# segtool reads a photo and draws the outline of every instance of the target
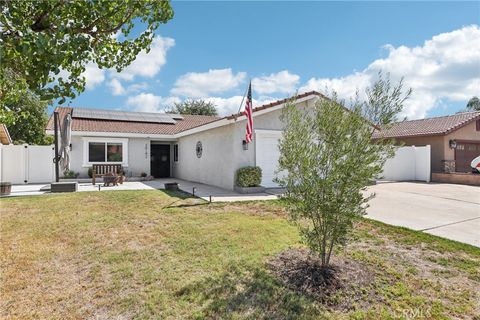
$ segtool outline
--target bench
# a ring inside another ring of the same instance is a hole
[[[122,166],[119,164],[96,164],[92,165],[92,184],[95,185],[95,181],[96,177],[105,177],[103,176],[108,175],[112,174],[116,175],[120,174],[123,170],[122,171]]]

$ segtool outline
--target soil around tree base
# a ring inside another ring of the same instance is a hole
[[[349,310],[356,308],[368,307],[374,301],[383,299],[376,292],[374,284],[375,282],[375,272],[369,266],[348,258],[333,256],[329,267],[325,268],[321,266],[321,260],[307,249],[291,248],[278,254],[267,262],[267,266],[272,273],[286,286],[295,291],[309,296],[317,300],[331,309],[340,310]]]

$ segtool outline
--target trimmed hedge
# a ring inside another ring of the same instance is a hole
[[[262,171],[260,167],[254,167],[248,166],[250,167],[244,167],[237,170],[236,175],[236,182],[237,186],[244,187],[255,187],[260,185],[262,178]]]

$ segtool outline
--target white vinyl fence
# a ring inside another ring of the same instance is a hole
[[[430,182],[431,168],[431,149],[430,144],[426,146],[410,146],[400,147],[397,149],[394,157],[388,160],[385,164],[381,180],[396,181],[415,181],[413,180]]]
[[[55,172],[53,160],[54,156],[54,150],[53,146],[8,145],[0,145],[0,181],[7,182],[14,184],[41,183],[49,183],[55,181]]]

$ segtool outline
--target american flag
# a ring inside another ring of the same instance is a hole
[[[247,118],[246,131],[246,137],[245,139],[248,144],[252,141],[253,124],[252,111],[253,113],[252,104],[252,103],[251,82],[249,85],[244,113]]]

